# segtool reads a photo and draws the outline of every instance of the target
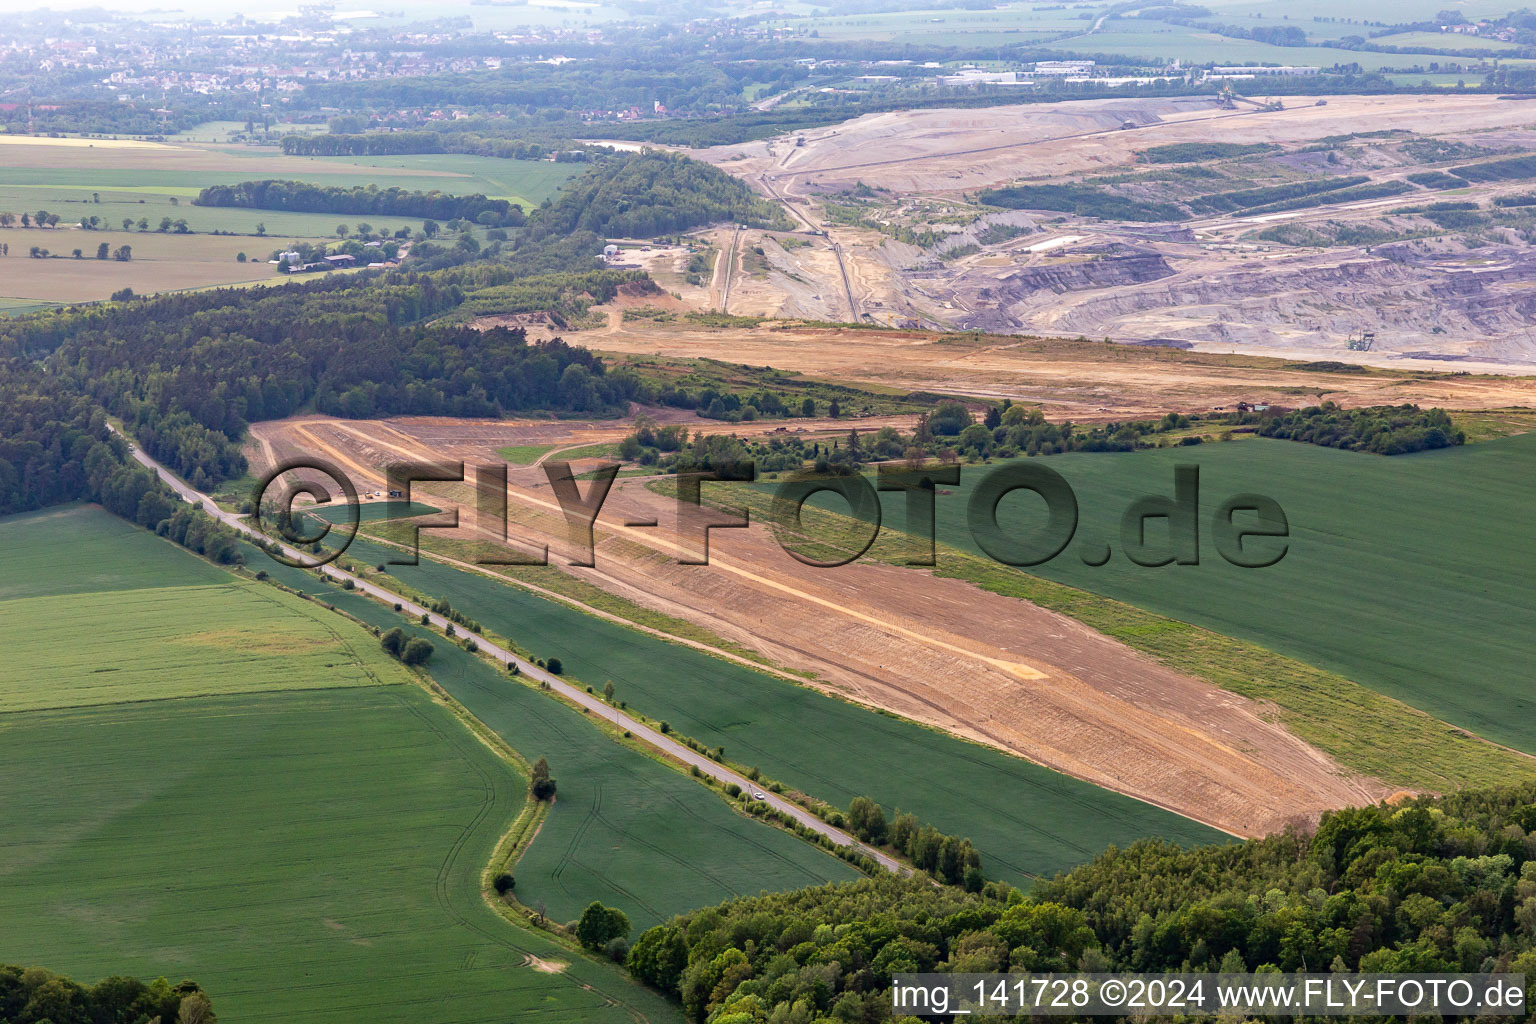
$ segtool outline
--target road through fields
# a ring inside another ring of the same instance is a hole
[[[557,676],[521,658],[488,639],[457,624],[452,624],[456,632],[474,641],[479,648],[506,664],[515,664],[521,672],[541,682],[568,699],[601,716],[662,753],[724,783],[733,783],[746,792],[763,792],[762,802],[793,817],[797,822],[846,847],[853,847],[890,871],[899,873],[905,870],[894,858],[862,843],[849,834],[830,825],[802,807],[775,794],[761,791],[757,784],[655,730]],[[187,502],[202,506],[210,515],[242,535],[266,541],[271,539],[253,529],[240,516],[221,510],[211,498],[186,484],[135,445],[133,458],[151,470]],[[329,564],[319,569],[325,576],[338,581],[351,581],[356,589],[383,602],[402,605],[402,614],[425,619],[440,630],[448,628],[450,621],[388,590]],[[284,544],[281,549],[288,557],[302,560],[303,553]]]

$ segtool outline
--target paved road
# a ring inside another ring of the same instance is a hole
[[[845,831],[832,827],[796,803],[760,789],[755,783],[614,708],[604,700],[513,654],[485,637],[454,624],[457,633],[471,639],[484,651],[505,664],[516,664],[524,675],[549,684],[553,690],[631,733],[635,737],[667,755],[725,783],[734,783],[747,792],[764,792],[764,802],[842,846],[853,846],[888,870],[901,874],[905,869],[893,858],[861,843]],[[193,489],[136,446],[132,457],[155,473],[185,501],[200,505],[212,516],[242,535],[271,539],[257,533],[239,516],[222,510],[208,496]],[[329,564],[320,569],[326,576],[339,581],[352,580],[357,590],[390,604],[399,603],[405,614],[418,619],[424,614],[432,625],[442,629],[449,625],[448,620],[388,590]],[[300,559],[306,557],[296,549],[283,544],[282,549],[290,558]]]

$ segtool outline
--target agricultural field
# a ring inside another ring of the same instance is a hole
[[[1213,20],[1253,27],[1296,27],[1307,33],[1311,45],[1296,47],[1274,46],[1138,16],[1109,16],[1112,4],[1037,7],[1025,4],[1010,4],[984,10],[937,9],[827,16],[821,13],[780,23],[798,32],[815,31],[819,39],[839,41],[863,40],[912,46],[978,48],[999,44],[1040,44],[1064,56],[1110,54],[1155,61],[1298,64],[1323,66],[1357,63],[1365,70],[1428,64],[1448,59],[1442,54],[1414,51],[1415,46],[1430,50],[1514,50],[1517,44],[1445,33],[1408,32],[1372,39],[1407,51],[1395,54],[1343,49],[1328,44],[1344,35],[1366,33],[1361,21],[1413,21],[1415,16],[1400,7],[1385,4],[1375,16],[1351,6],[1348,18],[1338,18],[1338,8],[1321,5],[1314,11],[1288,7],[1283,17],[1272,5],[1207,5]],[[1432,19],[1443,5],[1426,9],[1421,19]],[[1504,15],[1508,10],[1487,4],[1489,14]],[[1472,11],[1458,6],[1458,11],[1474,21]]]
[[[1518,639],[1536,629],[1524,568],[1536,554],[1536,540],[1518,527],[1532,498],[1531,469],[1536,463],[1536,434],[1523,434],[1460,448],[1388,458],[1271,439],[1123,454],[1077,453],[1050,457],[1044,464],[1062,473],[1076,492],[1082,519],[1072,546],[1058,558],[1029,572],[1246,640],[1349,678],[1491,740],[1536,754],[1536,707],[1529,692],[1529,665]],[[1143,495],[1171,495],[1175,464],[1200,466],[1202,544],[1200,565],[1146,568],[1132,564],[1121,553],[1119,520],[1131,501]],[[1215,555],[1206,517],[1226,496],[1255,491],[1275,498],[1286,512],[1292,537],[1284,559],[1269,569],[1240,569]],[[966,521],[966,496],[991,467],[965,467],[961,485],[938,499],[940,541],[975,552]],[[1007,531],[1030,530],[1040,522],[1038,507],[1017,495],[1004,500],[998,518]],[[1078,554],[1106,544],[1114,550],[1108,565],[1086,566]],[[1468,651],[1477,651],[1476,677],[1468,677]],[[891,506],[889,523],[901,523],[900,511]]]
[[[1185,843],[1214,841],[1220,833],[1164,811],[993,750],[819,693],[813,689],[603,620],[484,575],[467,572],[423,557],[419,566],[390,566],[391,574],[421,593],[443,598],[539,657],[559,657],[569,677],[599,689],[612,680],[618,699],[712,748],[723,745],[730,761],[760,768],[765,775],[844,808],[857,796],[869,795],[885,806],[915,813],[921,821],[973,839],[993,875],[1022,885],[1080,862],[1098,844],[1158,834]],[[348,555],[373,564],[398,555],[359,538]]]
[[[267,280],[276,276],[265,261],[289,242],[335,240],[340,225],[353,229],[365,221],[376,231],[420,228],[419,220],[345,214],[307,213],[195,206],[192,201],[204,186],[278,177],[338,186],[375,184],[412,190],[486,194],[534,207],[553,194],[579,165],[446,154],[366,158],[287,158],[271,148],[0,136],[0,212],[35,214],[39,209],[59,216],[59,225],[50,229],[0,229],[0,241],[11,248],[0,285],[0,314],[33,311],[41,304],[101,300],[127,286],[139,294]],[[113,251],[126,244],[133,249],[132,261],[94,260],[97,246],[105,241]],[[94,215],[107,230],[82,231],[74,225]],[[64,259],[31,260],[26,257],[34,245]],[[190,234],[160,231],[163,222],[184,221]],[[237,263],[240,252],[255,262]],[[84,261],[71,258],[78,247]]]
[[[1519,44],[1488,37],[1461,35],[1455,33],[1421,32],[1400,33],[1372,38],[1374,43],[1399,47],[1410,50],[1417,46],[1439,49],[1461,50],[1506,51],[1520,49]]]
[[[737,814],[717,795],[642,751],[605,736],[588,718],[437,636],[430,671],[433,679],[465,709],[528,760],[547,757],[559,788],[556,803],[514,868],[517,899],[529,908],[543,906],[554,921],[574,921],[593,899],[626,911],[638,932],[685,910],[739,896],[857,877],[857,871],[827,852],[779,830]],[[402,624],[398,615],[364,596],[319,584],[314,575],[272,563],[252,548],[247,553],[285,586],[327,590],[323,599],[382,629]],[[382,561],[391,555],[358,543],[355,553]],[[412,580],[411,567],[391,567],[391,571]],[[405,626],[410,633],[431,636],[415,626]]]
[[[531,206],[542,202],[579,169],[577,165],[448,154],[365,157],[303,157],[282,155],[276,148],[226,147],[150,142],[117,143],[107,140],[63,140],[0,136],[0,150],[7,160],[0,170],[0,186],[48,186],[86,191],[111,188],[136,189],[168,195],[193,195],[204,186],[267,178],[296,179],[329,186],[376,185],[413,190],[492,194]]]
[[[627,1022],[637,1013],[668,1021],[674,1011],[612,969],[571,955],[548,938],[510,926],[482,900],[481,876],[502,833],[524,804],[525,782],[395,667],[378,685],[348,686],[345,664],[361,649],[378,650],[371,637],[347,620],[272,590],[288,618],[329,635],[330,669],[300,649],[287,688],[204,696],[120,692],[121,704],[0,713],[0,771],[9,782],[0,798],[0,842],[8,880],[0,899],[0,960],[48,963],[83,980],[124,973],[196,977],[215,997],[221,1019],[234,1022],[475,1021],[536,1010],[567,1019]],[[0,539],[24,556],[0,566],[6,600],[0,633],[11,651],[42,625],[33,610],[64,597],[112,599],[119,630],[58,641],[104,656],[130,639],[122,624],[141,621],[146,573],[164,589],[184,591],[183,628],[196,628],[220,601],[207,576],[230,576],[92,506],[0,520]],[[85,667],[73,661],[18,676],[71,693]],[[237,677],[241,664],[219,644],[203,666],[209,677]],[[278,630],[298,628],[257,613],[248,620]],[[135,664],[157,664],[164,656],[129,652]],[[244,595],[254,584],[229,584],[223,589]],[[564,970],[534,970],[535,960]],[[92,756],[78,756],[85,736]]]
[[[9,256],[0,257],[0,287],[19,308],[28,304],[81,302],[103,299],[126,287],[141,294],[212,286],[284,280],[266,258],[284,243],[276,241],[202,234],[189,235],[60,229],[0,229],[0,242],[9,246]],[[125,245],[131,248],[131,260],[97,259],[98,246],[107,244],[110,254]],[[33,258],[28,254],[33,246],[48,250],[50,258]],[[248,257],[244,264],[236,259],[242,251]],[[72,255],[77,248],[82,253],[78,259]]]
[[[1445,5],[1434,0],[1354,0],[1344,15],[1339,5],[1328,0],[1292,0],[1284,5],[1283,12],[1290,22],[1299,23],[1311,33],[1315,18],[1336,19],[1354,32],[1360,32],[1366,22],[1394,23],[1433,20]],[[1261,17],[1276,21],[1276,5],[1266,0],[1212,0],[1205,6],[1222,20],[1231,21],[1241,18],[1244,22]],[[1470,21],[1507,14],[1509,9],[1504,0],[1464,0],[1454,8]]]
[[[360,630],[339,631],[302,600],[255,583],[230,581],[217,584],[23,598],[0,603],[8,629],[8,659],[13,671],[0,686],[0,712],[265,691],[358,686],[405,682],[398,665]]]
[[[34,301],[26,299],[0,298],[0,317],[9,316],[17,316],[42,311],[53,307],[56,303]]]
[[[1194,27],[1140,18],[1121,18],[1108,20],[1099,32],[1043,44],[1064,56],[1079,52],[1113,55],[1153,62],[1179,60],[1189,63],[1258,64],[1294,64],[1330,67],[1336,64],[1357,64],[1368,73],[1384,67],[1402,68],[1454,59],[1443,55],[1418,52],[1388,53],[1346,49],[1327,46],[1324,39],[1314,45],[1290,47],[1225,36]]]

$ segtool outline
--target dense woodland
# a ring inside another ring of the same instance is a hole
[[[296,212],[355,214],[452,220],[463,219],[489,226],[519,225],[524,221],[521,207],[503,199],[489,199],[482,194],[463,195],[403,190],[396,187],[381,189],[375,185],[347,187],[315,185],[299,181],[266,179],[204,188],[193,201],[196,206],[233,207]]]
[[[549,235],[562,236],[585,231],[603,237],[646,238],[685,231],[718,221],[732,221],[759,227],[789,228],[785,215],[739,180],[718,169],[678,154],[648,150],[619,159],[603,161],[563,187],[556,197],[537,210],[529,225],[529,241],[538,241]]]
[[[639,935],[629,953],[628,966],[636,978],[681,1000],[690,1020],[718,1024],[885,1021],[892,973],[927,971],[1311,971],[1523,972],[1536,980],[1536,785],[1329,812],[1313,834],[1291,831],[1260,840],[1186,850],[1159,840],[1140,841],[1036,886],[1028,896],[992,882],[975,894],[917,878],[884,877],[739,900],[686,914]]]
[[[130,1024],[153,1021],[211,1024],[216,1020],[211,1000],[194,981],[183,981],[173,985],[163,977],[147,984],[135,978],[119,976],[106,978],[88,987],[42,968],[0,965],[0,1024]]]
[[[71,501],[84,500],[99,502],[111,511],[222,563],[242,561],[233,533],[206,514],[183,503],[149,471],[131,459],[125,441],[107,429],[105,409],[85,395],[71,392],[27,360],[0,360],[0,514],[23,512]],[[0,1000],[0,1022],[5,1004]]]
[[[147,451],[201,488],[246,472],[239,446],[248,422],[286,416],[303,409],[347,417],[399,414],[488,416],[533,409],[601,414],[625,403],[639,386],[628,374],[608,374],[602,362],[585,350],[557,341],[529,344],[520,330],[475,331],[462,326],[420,324],[423,317],[457,308],[469,289],[511,280],[510,271],[481,267],[427,274],[397,273],[367,281],[332,279],[265,290],[221,289],[90,307],[0,324],[0,353],[50,355],[50,386],[88,396],[122,420]]]

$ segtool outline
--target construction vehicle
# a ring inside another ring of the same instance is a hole
[[[1347,348],[1351,351],[1368,352],[1372,350],[1376,336],[1374,331],[1362,331],[1357,335],[1352,333],[1347,341]]]

